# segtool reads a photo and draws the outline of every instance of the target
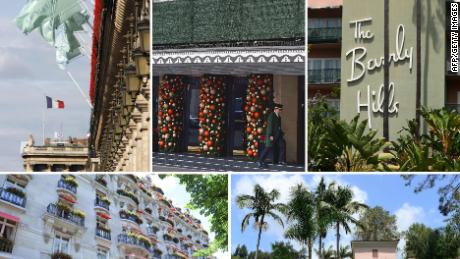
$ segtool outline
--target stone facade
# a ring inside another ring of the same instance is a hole
[[[105,1],[100,13],[96,14],[100,22],[95,25],[95,42],[93,50],[93,73],[91,94],[94,106],[91,120],[90,157],[91,171],[141,171],[146,172],[150,170],[150,112],[150,65],[149,59],[150,53],[149,0],[128,1],[124,0]]]
[[[131,175],[81,175],[77,176],[67,175],[0,175],[0,204],[0,235],[0,258],[13,258],[42,259],[49,258],[58,251],[72,256],[68,258],[121,258],[125,259],[142,258],[175,259],[184,258],[192,258],[192,253],[201,248],[207,247],[209,241],[207,232],[201,227],[200,221],[190,216],[187,212],[173,206],[171,201],[164,196],[161,188],[153,186],[148,178],[141,179]]]
[[[24,163],[24,171],[29,172],[55,172],[59,171],[66,172],[78,172],[85,171],[88,157],[87,139],[77,139],[71,138],[67,141],[51,141],[50,139],[46,139],[44,145],[36,145],[34,139],[31,135],[26,145],[21,150]]]

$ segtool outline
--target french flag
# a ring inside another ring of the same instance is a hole
[[[48,110],[49,109],[64,109],[64,101],[58,100],[59,99],[53,100],[51,97],[47,96],[46,97],[46,101]]]

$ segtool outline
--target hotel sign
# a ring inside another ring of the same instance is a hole
[[[384,90],[383,78],[384,64],[388,62],[390,69],[389,100],[388,104],[390,131],[390,138],[394,139],[409,120],[415,118],[416,98],[416,39],[415,0],[408,0],[402,1],[390,0],[390,10],[389,35],[390,51],[388,61],[384,57],[384,27],[383,0],[345,0],[343,11],[341,78],[341,118],[349,121],[359,113],[361,119],[368,119],[368,128],[377,130],[381,136],[383,132]],[[424,44],[422,48],[422,87],[424,86],[422,103],[431,107],[442,107],[444,103],[444,83],[445,67],[444,50],[445,46],[444,31],[444,22],[431,18],[433,33],[437,33],[435,43],[432,32],[426,29],[426,20],[422,23],[425,27],[422,31],[422,40]],[[444,6],[444,2],[439,0],[430,1],[436,9]],[[424,64],[425,60],[429,60],[429,64]],[[431,13],[425,10],[425,14]]]

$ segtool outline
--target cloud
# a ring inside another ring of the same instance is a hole
[[[259,184],[267,191],[274,189],[279,190],[281,194],[280,199],[277,201],[285,203],[289,200],[289,195],[291,187],[301,183],[305,185],[310,190],[314,190],[323,176],[327,185],[328,184],[333,181],[340,185],[349,185],[354,194],[354,200],[364,203],[367,201],[368,197],[367,193],[356,185],[352,185],[345,181],[339,176],[323,175],[325,176],[315,175],[308,181],[300,175],[244,175],[238,179],[232,192],[232,202],[235,202],[236,196],[243,194],[253,194],[253,188],[255,184]],[[264,233],[264,237],[268,236],[275,240],[284,240],[284,229],[277,223],[270,219],[268,219],[269,229]],[[335,248],[335,229],[328,230],[328,239],[324,240],[327,249],[332,244]],[[349,245],[353,238],[351,233],[346,234],[342,227],[340,231],[342,245]],[[241,210],[239,209],[232,211],[232,217],[236,217],[237,221],[240,222],[245,214],[250,211],[246,209]],[[290,241],[296,249],[300,249],[304,246],[298,242]],[[313,248],[317,248],[317,243],[316,241]],[[317,258],[316,253],[312,258]],[[232,226],[238,228],[241,226]],[[358,214],[354,216],[358,218]]]
[[[418,222],[422,222],[425,216],[424,208],[420,207],[413,206],[406,202],[402,206],[402,207],[398,209],[395,213],[397,220],[397,227],[399,232],[407,231],[411,225]],[[403,236],[398,244],[398,258],[403,258],[403,253],[406,242],[405,238]]]
[[[422,207],[418,207],[412,206],[408,203],[404,203],[401,208],[397,209],[395,213],[397,220],[397,226],[399,231],[406,231],[413,224],[417,222],[422,222],[425,215],[425,213]]]

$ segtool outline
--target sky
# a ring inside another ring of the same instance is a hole
[[[172,200],[173,205],[176,207],[184,208],[190,200],[190,194],[186,191],[185,186],[181,185],[178,179],[174,177],[169,176],[162,179],[159,178],[158,175],[153,175],[151,178],[154,185],[161,187],[166,197]],[[210,239],[210,243],[214,238],[215,234],[211,231],[211,225],[208,217],[200,215],[198,210],[190,210],[191,215],[201,220],[203,226],[206,231],[208,231]],[[229,253],[219,252],[214,255],[219,259],[230,258]]]
[[[90,109],[87,103],[66,73],[58,67],[55,61],[55,49],[42,39],[36,31],[26,36],[15,26],[14,19],[25,4],[27,0],[16,0],[14,1],[2,1],[0,12],[0,86],[2,93],[0,97],[0,171],[10,172],[23,170],[20,149],[21,142],[27,140],[30,134],[34,135],[37,144],[42,144],[42,116],[45,105],[45,95],[65,101],[65,110],[46,110],[45,115],[45,137],[53,137],[55,132],[60,131],[62,125],[64,138],[73,137],[85,137],[89,131]],[[84,93],[88,96],[90,67],[90,60],[85,55],[72,61],[66,68],[74,77],[81,87]],[[86,39],[85,45],[90,46],[91,33],[81,35]],[[90,0],[85,0],[91,8]]]
[[[412,223],[422,223],[433,228],[444,226],[445,217],[438,212],[438,198],[437,189],[427,190],[417,194],[414,193],[414,186],[406,187],[403,179],[398,175],[349,175],[345,176],[333,175],[324,175],[327,184],[333,180],[342,185],[349,185],[354,193],[354,200],[365,203],[371,207],[380,206],[392,214],[396,215],[398,231],[406,231]],[[249,251],[255,251],[257,236],[257,232],[252,226],[248,226],[243,234],[241,230],[241,222],[243,218],[249,211],[240,209],[235,204],[236,196],[242,194],[253,194],[253,186],[257,183],[269,191],[275,188],[281,192],[280,202],[287,203],[289,196],[289,188],[299,183],[303,183],[310,190],[314,189],[321,179],[321,175],[233,175],[231,183],[232,195],[232,202],[231,206],[232,212],[231,222],[232,230],[232,252],[239,243],[247,245]],[[277,241],[285,241],[282,227],[273,221],[269,221],[269,229],[262,234],[261,251],[271,251],[271,243]],[[335,232],[330,230],[324,243],[327,249],[331,244],[335,248]],[[342,229],[341,234],[341,245],[351,245],[352,235],[346,234]],[[402,250],[405,240],[400,240],[398,247]],[[295,248],[300,249],[300,244],[291,241]],[[422,180],[424,176],[416,176],[418,181]],[[314,246],[317,250],[317,240]],[[402,258],[400,252],[398,258]],[[316,254],[313,258],[317,259]]]

